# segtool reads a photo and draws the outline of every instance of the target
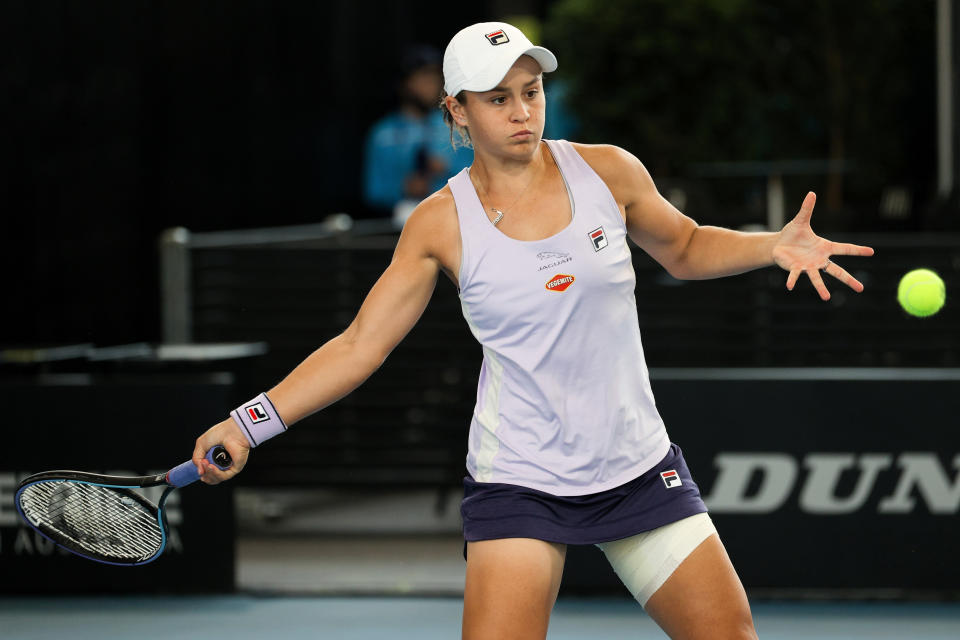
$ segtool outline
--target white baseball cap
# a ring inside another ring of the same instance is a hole
[[[443,62],[444,86],[447,95],[455,96],[463,90],[476,91],[489,91],[499,83],[520,56],[529,55],[537,61],[544,72],[551,72],[557,69],[557,60],[553,53],[545,48],[533,45],[519,29],[509,24],[498,22],[486,22],[472,25],[461,30],[452,38],[445,51]]]

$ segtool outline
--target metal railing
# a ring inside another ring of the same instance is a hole
[[[833,282],[833,300],[824,304],[808,283],[799,284],[793,293],[784,291],[785,274],[772,268],[712,281],[676,281],[639,248],[633,251],[639,323],[648,365],[657,380],[704,375],[705,370],[724,368],[747,377],[782,371],[827,379],[830,371],[881,371],[884,377],[909,367],[913,373],[938,368],[931,376],[960,365],[960,326],[950,300],[939,315],[925,320],[905,316],[896,303],[896,282],[908,269],[926,265],[939,271],[951,289],[960,274],[960,235],[863,235],[831,238],[875,246],[877,257],[837,259],[867,286],[865,294],[854,294]],[[164,234],[164,335],[167,342],[204,344],[258,341],[269,346],[268,353],[233,365],[240,395],[271,387],[311,352],[349,326],[366,295],[390,261],[398,237],[392,221],[358,221],[349,226],[341,219],[337,226],[327,223],[294,227],[194,234],[175,229]],[[305,420],[306,428],[296,429],[260,454],[262,463],[244,474],[244,483],[278,485],[373,485],[384,482],[407,486],[454,485],[462,475],[466,430],[475,400],[481,351],[462,318],[456,288],[442,278],[424,315],[378,371],[355,392]]]
[[[397,231],[395,223],[391,219],[353,220],[347,213],[329,215],[322,223],[196,233],[181,226],[164,230],[159,239],[162,337],[165,344],[184,344],[193,342],[192,302],[192,272],[191,251],[198,249],[221,248],[294,246],[328,240],[347,234],[354,236],[385,234]]]

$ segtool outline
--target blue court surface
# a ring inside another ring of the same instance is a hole
[[[341,640],[447,640],[459,638],[462,602],[459,598],[379,597],[256,597],[242,595],[209,597],[49,598],[0,598],[0,637],[12,640],[48,640],[66,638],[94,638],[102,640],[224,638],[286,640],[327,638]],[[759,635],[766,640],[828,639],[832,640],[903,639],[955,640],[960,637],[960,604],[902,603],[760,603],[752,605]],[[621,599],[560,599],[555,609],[548,638],[553,640],[666,638],[636,603]]]

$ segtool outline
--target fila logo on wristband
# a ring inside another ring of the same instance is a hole
[[[682,482],[676,470],[670,470],[661,472],[661,476],[667,488],[673,488],[682,485]]]
[[[283,422],[269,398],[262,393],[250,401],[233,410],[230,415],[248,441],[251,447],[255,447],[267,440],[285,431],[287,427]]]
[[[246,407],[246,411],[250,419],[251,423],[255,424],[264,421],[269,420],[270,418],[265,411],[261,403],[256,403]]]

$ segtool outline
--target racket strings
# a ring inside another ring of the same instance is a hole
[[[156,554],[163,544],[163,537],[156,513],[123,491],[114,488],[64,480],[49,480],[35,483],[24,488],[20,496],[20,505],[24,514],[31,522],[59,544],[82,554],[99,556],[122,562],[135,562],[147,559]]]

